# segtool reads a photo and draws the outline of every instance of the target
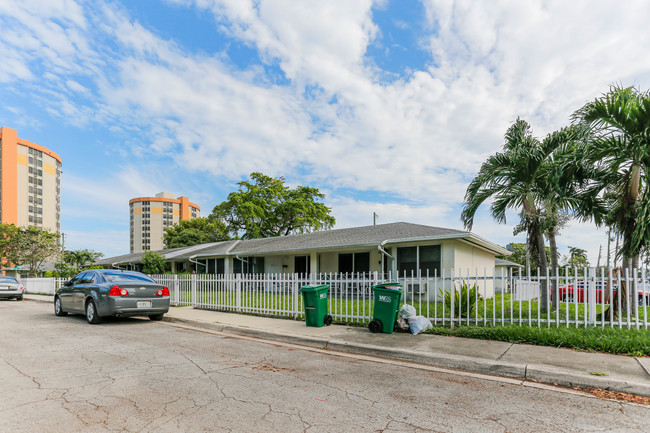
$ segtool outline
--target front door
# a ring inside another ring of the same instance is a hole
[[[305,275],[310,273],[310,256],[295,256],[294,263],[294,273],[301,274]]]

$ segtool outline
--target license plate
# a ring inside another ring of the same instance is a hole
[[[152,304],[151,301],[137,301],[137,308],[151,308]]]

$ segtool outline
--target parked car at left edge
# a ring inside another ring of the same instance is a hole
[[[16,278],[4,276],[0,276],[0,298],[5,298],[9,299],[14,298],[19,301],[23,301],[24,287]]]
[[[95,324],[100,323],[103,317],[147,316],[152,320],[161,320],[164,314],[168,312],[170,304],[169,291],[167,287],[157,283],[146,275],[139,272],[118,270],[100,269],[95,269],[82,272],[78,274],[56,291],[54,299],[54,308],[56,316],[64,316],[69,313],[84,314],[88,323]]]

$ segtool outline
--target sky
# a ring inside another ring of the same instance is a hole
[[[485,159],[502,149],[504,133],[518,116],[530,123],[537,138],[568,125],[573,111],[606,92],[611,84],[634,85],[645,90],[650,86],[650,34],[647,30],[650,2],[643,0],[508,1],[394,0],[134,0],[0,0],[0,125],[16,129],[20,137],[49,148],[62,157],[62,229],[67,249],[88,248],[112,256],[129,252],[129,199],[165,191],[191,198],[205,216],[254,171],[286,179],[288,185],[319,187],[337,222],[335,228],[371,225],[375,211],[379,223],[402,221],[463,230],[460,216],[465,190]],[[601,245],[605,262],[608,235],[590,223],[573,222],[561,231],[558,241],[561,254],[567,255],[569,246],[584,248],[595,265]],[[509,213],[506,225],[492,221],[488,203],[480,208],[471,231],[500,245],[525,241],[525,235],[512,236],[518,213]]]

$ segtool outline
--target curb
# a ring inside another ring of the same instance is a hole
[[[646,397],[650,397],[650,383],[645,384],[641,383],[633,383],[623,380],[615,378],[597,376],[579,372],[570,372],[553,366],[545,365],[539,365],[529,364],[527,368],[525,379],[550,384],[556,384],[569,387],[573,387],[577,386],[601,389]]]
[[[391,359],[444,368],[538,382],[553,385],[572,387],[576,386],[601,389],[646,397],[650,397],[650,384],[633,383],[628,381],[614,378],[595,376],[579,372],[571,371],[548,365],[540,365],[487,360],[463,356],[440,353],[428,353],[414,350],[386,348],[382,346],[313,337],[299,336],[237,326],[202,322],[165,316],[164,321],[178,323],[183,323],[194,327],[252,337],[303,345],[308,347],[323,348],[341,352]]]
[[[25,296],[24,295],[23,300],[41,303],[53,303],[54,294],[53,296],[52,294],[52,299],[46,300],[47,299],[29,297]]]

